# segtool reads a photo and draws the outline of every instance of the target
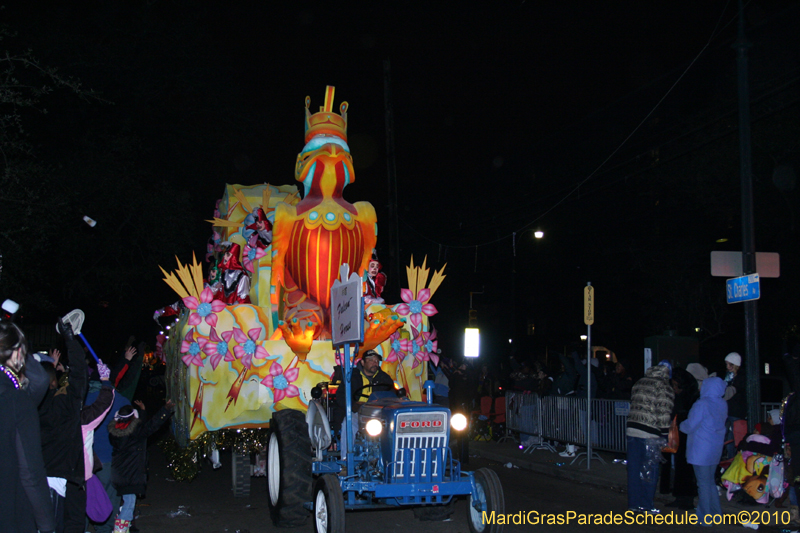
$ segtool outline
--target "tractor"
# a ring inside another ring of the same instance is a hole
[[[449,409],[434,404],[433,381],[425,381],[426,401],[413,401],[393,393],[376,392],[353,414],[350,378],[354,371],[348,355],[345,359],[344,382],[336,394],[346,393],[347,403],[345,428],[357,428],[355,438],[347,439],[347,452],[342,454],[342,434],[330,425],[327,402],[331,397],[323,394],[322,387],[315,387],[307,412],[289,409],[277,411],[273,415],[267,453],[267,472],[269,507],[274,525],[284,527],[300,526],[306,522],[311,510],[316,533],[341,533],[345,531],[345,510],[411,507],[419,520],[445,520],[454,512],[455,498],[468,498],[468,522],[471,533],[501,532],[503,525],[485,523],[485,515],[504,513],[504,493],[497,474],[488,468],[481,468],[474,472],[464,472],[450,448],[450,431],[466,431],[467,419],[461,414],[452,415]],[[351,417],[358,417],[354,424]]]

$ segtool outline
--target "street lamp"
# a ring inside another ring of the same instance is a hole
[[[512,343],[512,340],[516,332],[516,302],[517,298],[516,289],[516,245],[518,233],[513,231],[512,236],[512,256],[511,289],[512,308],[511,333],[511,338],[508,343]],[[544,237],[544,232],[540,229],[534,229],[534,236],[538,241]],[[522,231],[518,234],[520,235],[530,230],[530,228]]]
[[[465,328],[465,339],[464,354],[465,358],[475,358],[479,357],[480,349],[480,334],[478,328]]]

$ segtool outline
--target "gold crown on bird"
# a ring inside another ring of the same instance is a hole
[[[340,114],[335,113],[333,110],[335,87],[327,85],[325,93],[324,105],[320,107],[320,111],[311,115],[310,107],[311,101],[310,96],[306,96],[305,101],[305,143],[307,143],[314,137],[320,135],[329,135],[338,137],[347,143],[347,115],[348,103],[343,101],[340,105]]]

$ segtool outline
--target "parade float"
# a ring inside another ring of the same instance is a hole
[[[155,313],[160,320],[171,314],[170,327],[159,346],[167,363],[167,391],[177,405],[173,426],[175,442],[167,451],[176,479],[192,479],[201,459],[218,447],[234,450],[234,490],[238,496],[249,493],[250,454],[264,448],[271,419],[276,412],[286,409],[307,411],[313,387],[329,383],[339,356],[331,343],[330,291],[343,263],[364,279],[364,340],[357,350],[359,355],[371,348],[383,355],[382,368],[411,399],[421,400],[429,360],[438,365],[436,332],[428,320],[438,312],[431,300],[444,277],[443,270],[431,272],[424,261],[418,266],[411,257],[404,280],[389,280],[401,284],[402,303],[385,304],[380,294],[385,280],[374,253],[378,232],[375,210],[369,202],[350,203],[343,198],[344,188],[356,179],[347,140],[347,102],[333,111],[334,88],[328,86],[320,112],[311,113],[309,96],[305,101],[305,146],[297,158],[294,177],[303,189],[302,196],[296,185],[266,183],[248,186],[228,184],[214,211],[205,269],[197,259],[170,272],[162,269],[166,281],[180,297],[180,301]]]

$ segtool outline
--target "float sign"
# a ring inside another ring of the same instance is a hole
[[[347,343],[363,343],[363,312],[362,293],[363,285],[360,277],[354,274],[347,278],[346,274],[341,277],[348,280],[344,282],[336,280],[331,289],[331,306],[332,344],[335,346]]]
[[[759,299],[760,297],[760,289],[759,276],[757,273],[726,280],[727,304],[735,303]]]

